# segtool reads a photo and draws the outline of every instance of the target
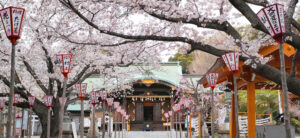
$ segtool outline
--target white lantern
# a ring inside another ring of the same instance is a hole
[[[208,83],[210,87],[214,88],[216,86],[218,77],[218,73],[208,73],[207,75],[206,73],[206,78]]]
[[[119,107],[120,103],[118,102],[113,102],[114,108],[114,109],[118,109],[116,108]]]
[[[173,112],[172,111],[168,111],[169,116],[172,117],[173,116]]]
[[[285,33],[286,31],[285,27],[284,14],[284,6],[280,4],[274,4],[260,10],[257,14],[258,17],[262,23],[268,31],[271,36],[276,40],[280,42],[282,42],[282,37]]]
[[[44,98],[44,101],[48,109],[50,109],[52,105],[53,97],[54,96],[49,95],[51,96],[46,95]]]
[[[222,57],[225,63],[229,70],[230,71],[238,71],[239,67],[239,53],[237,52],[228,52],[230,53],[226,53],[222,55]]]
[[[33,106],[35,101],[35,97],[33,96],[29,96],[28,99],[29,104],[32,109]]]
[[[97,92],[93,91],[91,91],[89,95],[90,95],[90,100],[93,106],[95,106],[99,101],[98,102],[98,97],[96,96]]]
[[[169,114],[168,113],[164,113],[164,116],[167,120],[169,118]]]
[[[18,102],[18,100],[20,96],[20,94],[14,94],[14,100],[13,105],[16,106]]]
[[[1,10],[0,11],[0,15],[4,28],[6,35],[11,42],[12,44],[16,44],[17,39],[21,38],[20,37],[22,27],[23,23],[24,13],[25,15],[25,9],[21,8],[13,7],[7,7],[9,8],[5,8]]]
[[[57,56],[58,65],[59,63],[61,67],[61,72],[64,76],[65,78],[69,77],[67,76],[69,72],[70,73],[71,64],[71,60],[73,56],[72,54],[60,54],[55,56]]]
[[[82,101],[83,101],[86,94],[87,84],[88,83],[77,83],[79,84],[75,84],[75,87],[77,91],[78,95],[78,96],[81,100]]]
[[[107,98],[107,103],[109,108],[111,108],[113,104],[114,98]]]

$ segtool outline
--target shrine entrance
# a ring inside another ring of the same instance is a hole
[[[153,103],[145,103],[144,106],[144,121],[148,122],[152,122],[153,120]]]

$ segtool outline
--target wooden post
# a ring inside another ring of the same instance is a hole
[[[236,133],[236,138],[239,138],[239,126],[238,113],[239,109],[238,108],[238,96],[237,83],[237,79],[236,75],[233,75],[234,89],[234,103],[235,103],[233,107],[231,108],[235,108],[235,112],[233,112],[235,115],[235,119],[234,117],[235,121],[235,125],[236,131],[235,129]]]
[[[51,116],[50,112],[50,108],[48,108],[48,113],[47,120],[48,118],[47,123],[47,138],[50,138],[50,117],[51,119],[50,114]]]
[[[285,61],[283,50],[283,45],[281,41],[280,43],[279,52],[280,56],[281,70],[280,68],[281,72],[281,84],[283,92],[284,108],[284,121],[285,125],[286,137],[289,138],[291,137],[290,120],[289,110],[288,103],[288,91],[286,79]]]
[[[31,124],[32,120],[32,108],[31,106],[29,112],[28,125],[28,138],[31,138],[31,132],[32,134],[31,130],[32,122]]]
[[[211,137],[214,138],[214,87],[211,87]]]
[[[13,137],[15,138],[16,134],[16,106],[13,106]]]
[[[114,119],[115,117],[114,121],[115,125],[114,138],[118,138],[115,136],[117,135],[116,131],[117,133],[117,123],[115,122],[118,122],[116,111],[114,111]]]
[[[190,131],[189,130],[190,134],[190,138],[192,138],[191,127],[191,115],[189,115],[189,120],[190,118],[189,123],[189,129]]]
[[[230,122],[231,126],[230,133],[230,138],[236,138],[236,127],[235,116],[235,112],[234,114],[235,110],[234,105],[235,105],[234,100],[234,93],[232,93],[231,101],[232,99],[231,104],[231,115],[230,119],[231,123]]]
[[[197,138],[201,138],[201,129],[202,131],[201,126],[201,113],[199,111],[198,115],[198,119],[199,125],[198,123],[199,127],[198,125],[199,129],[198,127],[199,134],[199,137]]]
[[[247,104],[248,120],[248,138],[255,138],[256,136],[256,113],[255,96],[255,83],[253,82],[248,82],[247,89]]]
[[[81,101],[81,109],[80,124],[80,138],[84,138],[84,100],[82,96]]]
[[[179,111],[178,115],[179,113],[179,124],[180,134],[180,138],[182,138],[182,131],[181,118],[181,111]]]
[[[92,138],[96,137],[95,136],[95,107],[93,104],[92,118],[93,119],[92,122]],[[103,122],[102,121],[102,123],[103,123]]]
[[[64,112],[65,105],[63,101],[63,104],[60,108],[60,113],[59,118],[60,116],[59,121],[59,134],[58,138],[64,138],[62,137],[63,131],[63,126]],[[66,95],[65,97],[66,93],[67,81],[68,78],[64,77],[63,86],[62,99],[65,99]]]
[[[105,110],[106,112],[105,106],[106,108],[105,103],[107,102],[103,101],[102,104],[102,138],[105,138],[105,124],[106,126],[105,119]]]
[[[178,129],[176,122],[177,124],[177,115],[178,117],[177,113],[174,112],[175,119],[174,126],[175,124],[175,128],[176,138],[178,137],[177,131]]]

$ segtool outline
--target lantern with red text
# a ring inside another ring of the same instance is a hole
[[[19,94],[14,94],[14,100],[13,105],[16,106],[18,102],[18,100],[20,96]]]
[[[3,99],[0,99],[0,110],[3,110],[4,109],[5,101],[7,100]]]
[[[1,10],[0,11],[0,15],[4,28],[7,37],[11,42],[11,43],[15,45],[17,40],[20,38],[21,31],[24,17],[25,11],[26,10],[22,8],[12,7],[7,7],[9,8],[5,8]]]
[[[90,100],[93,106],[95,106],[99,101],[98,100],[97,93],[95,91],[91,91],[89,95],[90,95]]]
[[[285,27],[284,14],[284,6],[280,4],[272,4],[274,5],[270,5],[260,10],[257,14],[258,17],[262,23],[268,31],[271,36],[277,41],[282,42],[282,37],[285,33],[286,31]]]
[[[217,83],[218,75],[218,73],[208,73],[207,75],[206,73],[206,78],[209,85],[212,89],[214,89]]]
[[[52,105],[53,97],[54,96],[48,96],[48,95],[44,97],[44,101],[48,109],[50,109]]]
[[[57,57],[58,64],[59,64],[61,68],[61,72],[64,76],[66,78],[68,77],[68,73],[70,73],[71,67],[71,60],[73,56],[72,54],[60,54],[56,55]]]
[[[127,121],[129,120],[129,116],[127,114],[125,117],[126,122]]]
[[[173,112],[172,111],[168,111],[169,116],[172,117],[173,117]]]
[[[115,98],[107,98],[107,103],[109,108],[111,108],[112,107],[114,102],[113,103],[114,99]]]
[[[60,97],[59,96],[59,100],[60,106],[64,107],[66,103],[67,99],[67,97],[64,98]]]
[[[169,118],[169,114],[166,112],[165,114],[164,112],[164,116],[167,120]]]
[[[120,114],[121,112],[121,107],[119,105],[116,109],[117,113]]]
[[[174,106],[172,107],[175,113],[178,113],[180,110],[180,105],[178,104],[174,104],[176,105],[172,105]]]
[[[120,103],[118,102],[113,102],[113,105],[115,110],[119,107]]]
[[[222,57],[225,63],[229,70],[230,71],[238,71],[239,67],[239,53],[237,52],[228,52],[230,53],[226,53],[222,55]]]
[[[105,90],[101,91],[99,91],[99,95],[100,95],[102,101],[106,101],[107,95],[107,91]]]
[[[35,97],[34,96],[29,96],[28,99],[28,101],[31,109],[33,106],[35,101]]]
[[[77,83],[79,84],[75,84],[75,87],[78,94],[78,98],[79,97],[81,101],[83,101],[85,96],[87,87],[87,83]]]

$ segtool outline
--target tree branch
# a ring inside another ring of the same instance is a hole
[[[289,4],[287,12],[285,17],[286,17],[285,23],[286,21],[285,26],[286,24],[286,30],[290,32],[291,32],[291,23],[293,19],[293,17],[295,10],[296,5],[298,2],[298,0],[291,0]]]
[[[299,53],[299,50],[297,49],[294,55],[292,60],[291,73],[290,72],[291,76],[291,77],[295,77],[295,72],[296,74],[295,70],[296,66],[297,57]]]

